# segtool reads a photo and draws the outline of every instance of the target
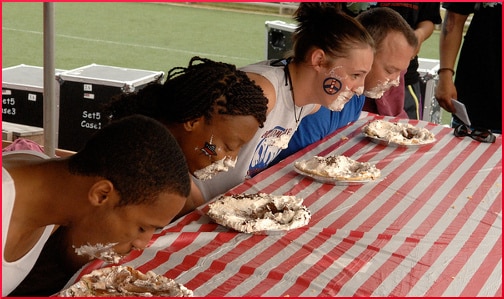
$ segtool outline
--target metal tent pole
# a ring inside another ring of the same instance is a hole
[[[54,58],[55,54],[54,49],[54,3],[44,2],[43,5],[43,12],[44,32],[43,36],[44,56],[44,75],[43,104],[43,116],[44,138],[44,150],[47,155],[51,157],[55,157],[55,151],[57,146],[58,121],[59,117],[58,113],[59,107],[59,99],[56,95],[55,63]]]

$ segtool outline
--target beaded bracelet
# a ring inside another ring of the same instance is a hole
[[[447,70],[452,72],[452,76],[455,75],[455,71],[451,68],[442,68],[438,69],[437,73],[439,76],[440,72],[445,71]]]

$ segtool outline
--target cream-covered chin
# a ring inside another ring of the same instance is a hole
[[[359,96],[363,94],[364,90],[364,86],[362,86],[358,87],[355,91],[355,94]]]
[[[201,180],[206,180],[211,179],[214,174],[221,172],[225,172],[229,170],[229,168],[234,168],[237,160],[237,158],[233,159],[231,157],[227,156],[222,159],[214,162],[206,167],[202,169],[194,171],[194,175],[195,177]]]
[[[392,80],[386,79],[388,80],[383,83],[378,83],[378,85],[373,88],[369,90],[365,90],[364,93],[365,96],[370,98],[377,99],[381,98],[385,92],[391,88],[391,87],[395,87],[399,86],[400,81],[399,76],[396,80]]]
[[[338,96],[337,99],[332,102],[328,107],[331,111],[341,111],[346,103],[351,99],[354,93],[355,92],[353,92],[347,88],[345,91],[341,91]]]

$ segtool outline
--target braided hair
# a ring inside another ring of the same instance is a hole
[[[221,62],[217,62],[195,56],[190,61],[188,67],[175,67],[169,71],[163,84],[152,83],[135,93],[118,95],[104,107],[105,113],[110,118],[117,119],[133,114],[142,114],[153,118],[165,124],[182,123],[204,116],[207,121],[211,120],[214,113],[229,115],[245,116],[250,115],[254,117],[262,128],[266,118],[268,101],[261,88],[248,78],[245,72],[239,70],[233,65]]]

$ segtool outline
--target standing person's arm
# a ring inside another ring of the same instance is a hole
[[[435,26],[433,22],[428,20],[418,23],[418,24],[414,31],[416,36],[418,40],[418,46],[416,50],[415,54],[416,56],[419,52],[421,48],[423,42],[429,38],[432,34],[434,30]]]
[[[445,18],[442,24],[442,29],[440,35],[439,52],[440,50],[440,63],[439,80],[435,92],[435,96],[442,108],[449,112],[456,112],[451,102],[451,99],[457,99],[457,92],[454,83],[453,78],[456,58],[459,51],[462,40],[463,31],[465,22],[468,16],[467,15],[463,15],[446,10]]]

